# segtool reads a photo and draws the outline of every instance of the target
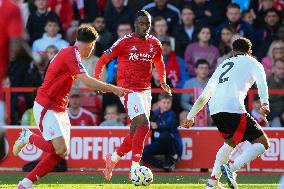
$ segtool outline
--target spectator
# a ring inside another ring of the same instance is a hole
[[[274,64],[272,69],[273,73],[267,80],[269,90],[270,89],[274,89],[283,90],[284,88],[284,60],[282,59],[278,59],[280,60],[276,60]],[[284,105],[284,96],[283,94],[281,95],[270,95],[269,99],[270,103],[270,108],[271,112],[269,117],[271,121],[274,117],[279,116],[283,109]]]
[[[33,42],[32,49],[33,52],[44,52],[46,48],[50,45],[52,45],[56,46],[58,50],[60,50],[65,47],[69,46],[68,42],[62,39],[62,35],[58,33],[60,28],[59,27],[59,23],[57,19],[53,18],[48,18],[46,22],[45,28],[45,32],[42,37],[43,38],[38,39]]]
[[[102,15],[100,14],[103,12],[99,11],[101,5],[104,4],[105,0],[77,0],[73,2],[74,6],[75,19],[82,23],[86,22],[89,23],[93,21],[98,15]]]
[[[193,78],[186,81],[183,88],[203,88],[205,87],[207,83],[209,78],[209,74],[210,66],[208,61],[204,59],[199,59],[196,64],[195,67],[195,69],[196,77]],[[181,96],[181,104],[180,102],[181,107],[184,111],[181,112],[179,118],[181,124],[185,119],[188,113],[192,107],[194,102],[194,97],[192,93],[183,93]]]
[[[104,121],[99,125],[102,126],[123,126],[125,125],[121,122],[117,120],[119,120],[119,115],[118,108],[116,104],[111,104],[113,105],[108,105],[105,110],[105,115],[104,117],[105,121]]]
[[[172,86],[175,88],[182,88],[184,84],[184,83],[188,78],[188,74],[186,71],[185,63],[184,63],[183,59],[182,59],[176,55],[174,51],[171,48],[170,43],[170,39],[167,37],[162,37],[158,38],[162,44],[162,53],[164,60],[167,76],[167,77],[171,82]]]
[[[278,15],[276,10],[272,8],[272,9],[267,10],[264,14],[264,22],[261,28],[259,29],[258,30],[256,34],[257,34],[257,40],[258,38],[257,45],[260,46],[263,41],[275,38],[276,32],[280,24],[280,20],[279,15]]]
[[[272,121],[270,125],[272,127],[284,127],[284,112],[282,109],[282,114],[281,112],[280,116],[275,117]]]
[[[268,51],[267,56],[262,59],[262,63],[264,67],[267,77],[269,77],[272,73],[272,68],[276,60],[280,59],[284,59],[284,42],[280,40],[275,40],[271,45]]]
[[[246,22],[251,25],[253,25],[254,20],[254,16],[252,12],[249,10],[244,10],[242,13],[242,20]]]
[[[191,2],[187,3],[190,7],[191,6],[194,11],[195,15],[195,23],[198,25],[207,25],[211,27],[217,26],[222,20],[225,10],[221,9],[223,8],[219,6],[218,5],[215,1],[197,0],[192,0]]]
[[[175,167],[175,164],[179,159],[182,154],[182,144],[181,139],[177,130],[178,123],[175,112],[171,110],[172,102],[172,97],[165,93],[161,93],[159,96],[159,109],[154,112],[153,113],[150,119],[150,124],[152,132],[151,139],[151,144],[146,145],[143,152],[142,157],[143,162],[145,162],[158,168],[162,169],[166,171],[173,171]],[[165,155],[165,160],[169,160],[169,162],[165,161],[159,160],[154,155]]]
[[[116,57],[115,59],[111,61],[108,65],[107,74],[108,75],[107,82],[115,84],[116,83],[117,65],[118,62]],[[121,22],[118,26],[117,30],[117,34],[118,38],[119,39],[131,33],[132,33],[132,28],[130,23],[128,22]]]
[[[219,44],[220,40],[220,36],[222,28],[229,25],[230,26],[233,28],[234,28],[235,32],[239,33],[240,35],[245,37],[251,40],[254,45],[256,40],[254,36],[254,31],[251,25],[241,20],[241,14],[239,5],[234,3],[232,3],[228,5],[226,13],[226,20],[217,27],[215,32],[214,41],[216,45]]]
[[[80,93],[78,89],[74,88],[71,92],[70,94],[70,98],[68,110],[68,114],[70,119],[70,122],[72,126],[94,126],[96,122],[95,117],[92,112],[89,111],[80,106]]]
[[[48,0],[48,10],[50,10],[54,12],[58,15],[60,19],[60,23],[62,23],[64,32],[65,30],[66,32],[68,28],[71,27],[71,24],[74,18],[74,15],[73,8],[72,4],[70,0]],[[74,2],[79,2],[77,1],[76,1]]]
[[[99,37],[97,41],[95,42],[98,43],[100,43],[100,45],[102,48],[103,49],[98,49],[98,45],[96,44],[96,50],[100,50],[98,51],[102,52],[109,48],[112,44],[114,40],[111,33],[106,29],[105,20],[106,19],[102,16],[99,16],[95,18],[92,23],[93,27],[95,28],[99,35]]]
[[[168,0],[154,0],[155,5],[152,3],[149,4],[142,8],[149,12],[153,18],[155,18],[159,16],[165,18],[166,21],[168,25],[169,31],[173,31],[172,30],[176,24],[180,23],[180,11],[174,6],[170,4],[168,4]]]
[[[180,25],[174,28],[173,35],[175,37],[177,44],[176,52],[179,56],[184,57],[184,50],[186,49],[187,45],[193,41],[194,37],[194,35],[193,35],[195,30],[194,21],[195,16],[192,8],[188,6],[184,6],[186,7],[183,7],[181,12],[182,24],[178,24]]]
[[[176,49],[175,46],[175,39],[172,37],[168,35],[168,27],[167,22],[165,18],[160,16],[158,16],[154,18],[153,25],[154,35],[159,38],[160,37],[169,37],[170,42],[171,46],[172,49]]]
[[[213,73],[215,69],[217,64],[217,60],[219,57],[219,53],[218,49],[214,46],[210,44],[211,36],[211,31],[209,27],[207,26],[202,26],[198,32],[197,31],[198,42],[193,43],[188,45],[185,52],[185,57],[184,59],[190,76],[196,76],[194,69],[195,63],[196,65],[197,60],[201,59],[205,59],[209,62],[210,68],[210,74],[212,74]]]
[[[107,9],[105,11],[104,15],[106,23],[106,26],[109,31],[114,34],[115,33],[119,23],[123,21],[125,22],[126,21],[131,23],[131,22],[134,17],[134,15],[132,11],[129,7],[124,5],[124,0],[112,0],[112,5]]]
[[[256,120],[259,124],[260,125],[264,127],[267,127],[268,125],[268,123],[265,117],[265,116],[262,115],[260,111],[261,107],[261,103],[259,98],[258,95],[255,99],[254,97],[253,108],[251,112],[252,117]]]
[[[34,2],[36,6],[36,11],[33,13],[31,13],[28,19],[26,27],[30,38],[30,44],[31,44],[37,39],[41,38],[44,32],[45,32],[44,29],[48,18],[55,18],[59,20],[59,18],[55,12],[49,11],[48,10],[47,0],[35,0]]]

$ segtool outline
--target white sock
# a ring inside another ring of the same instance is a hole
[[[234,148],[225,143],[224,144],[218,151],[216,155],[216,157],[212,171],[211,176],[211,177],[215,177],[218,181],[220,178],[222,173],[221,170],[221,165],[227,163],[234,149]]]
[[[118,152],[114,152],[111,157],[111,160],[116,163],[122,158],[116,153]]]
[[[24,178],[21,182],[21,183],[24,187],[28,187],[32,186],[33,182],[27,178]]]
[[[257,158],[259,156],[264,153],[266,149],[265,148],[263,144],[259,143],[255,143],[247,147],[243,153],[237,157],[234,161],[234,163],[230,164],[230,170],[234,172],[240,169],[244,164],[248,163],[253,160]]]

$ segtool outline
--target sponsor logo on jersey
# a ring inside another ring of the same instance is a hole
[[[152,44],[150,44],[150,50],[149,50],[151,54],[154,50],[154,49]]]
[[[153,56],[148,54],[149,53],[129,53],[129,60],[135,61],[140,60],[138,61],[143,61],[152,62],[152,60]]]

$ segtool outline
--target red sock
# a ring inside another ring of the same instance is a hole
[[[149,130],[149,125],[142,125],[137,127],[133,137],[132,144],[132,161],[139,162],[140,162],[142,155],[142,154],[144,147],[144,142],[147,134]]]
[[[132,150],[132,144],[133,134],[128,134],[124,139],[122,144],[120,146],[116,151],[119,156],[122,157],[130,151]]]
[[[26,178],[27,178],[33,182],[49,173],[60,161],[62,158],[60,156],[53,154],[47,154],[37,165],[32,171],[32,172],[29,173]]]
[[[42,150],[49,153],[54,154],[55,152],[55,150],[51,141],[47,141],[41,136],[34,134],[32,134],[29,139],[29,142]]]

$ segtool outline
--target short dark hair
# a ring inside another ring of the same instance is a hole
[[[51,22],[52,23],[56,23],[59,27],[60,25],[60,21],[55,17],[48,17],[45,23],[45,25],[46,25]]]
[[[227,6],[227,10],[230,8],[235,8],[240,9],[240,6],[236,3],[231,3]]]
[[[173,97],[168,94],[169,93],[163,92],[165,93],[160,93],[158,97],[158,99],[159,101],[165,99],[167,99],[171,101],[173,100]]]
[[[145,16],[151,18],[151,15],[145,10],[140,10],[135,14],[134,21],[136,21],[138,17],[143,16]]]
[[[239,38],[234,41],[233,40],[232,48],[233,46],[233,51],[238,52],[244,53],[248,53],[249,51],[250,49],[251,51],[252,45],[252,44],[250,40],[246,38],[242,37]]]
[[[164,20],[166,23],[167,21],[164,17],[160,16],[156,16],[153,21],[153,25],[154,24],[159,21]]]
[[[186,5],[182,7],[181,12],[185,9],[190,9],[193,13],[194,14],[195,14],[193,10],[192,6],[188,5]]]
[[[273,12],[280,18],[279,12],[274,8],[269,8],[271,9],[267,9],[264,13],[264,17],[266,17],[268,13],[273,13]]]
[[[210,66],[209,62],[205,59],[198,59],[195,64],[195,68],[198,68],[200,64],[201,65],[206,65],[204,64],[208,65],[209,69],[210,67]]]
[[[79,27],[77,31],[77,35],[76,40],[83,42],[89,43],[97,40],[98,36],[98,34],[95,28],[89,25],[83,25]]]

